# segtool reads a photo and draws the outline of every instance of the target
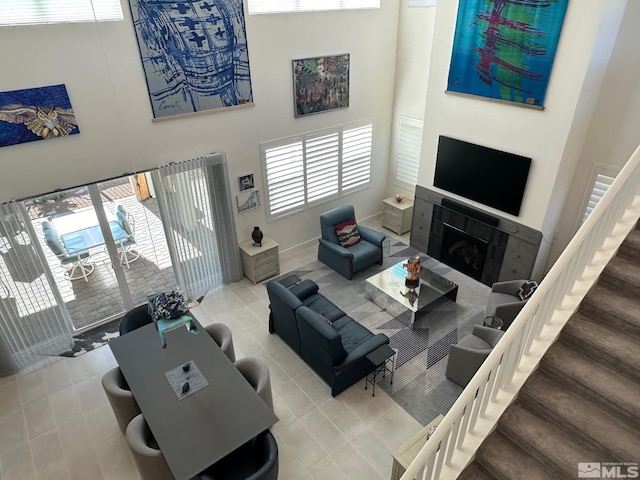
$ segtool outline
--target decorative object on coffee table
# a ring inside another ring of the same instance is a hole
[[[405,286],[411,290],[415,290],[419,286],[419,282],[418,275],[422,270],[420,261],[420,257],[417,255],[407,260],[407,262],[402,265],[408,272],[405,281]]]
[[[253,240],[254,244],[254,246],[258,246],[261,247],[262,245],[263,233],[260,229],[259,226],[254,226],[251,236]]]

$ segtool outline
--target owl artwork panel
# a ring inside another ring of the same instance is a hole
[[[67,136],[79,133],[79,128],[64,84],[57,85],[26,89],[0,92],[0,147],[39,140],[45,140]]]

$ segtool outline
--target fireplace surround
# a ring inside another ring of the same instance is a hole
[[[489,286],[495,282],[516,279],[527,279],[531,277],[542,238],[541,232],[501,216],[486,213],[436,191],[416,185],[410,246]]]

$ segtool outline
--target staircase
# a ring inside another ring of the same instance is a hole
[[[484,441],[477,452],[475,458],[459,476],[461,480],[497,480],[577,478],[579,462],[640,462],[640,229],[637,223],[605,269],[561,332],[559,338],[547,351],[535,372],[527,379],[517,398],[507,409],[498,422],[497,427]],[[627,467],[621,467],[620,473],[624,474]],[[614,473],[613,478],[625,478]]]

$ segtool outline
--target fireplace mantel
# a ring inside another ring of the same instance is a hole
[[[483,283],[490,286],[497,281],[531,278],[534,266],[542,239],[541,232],[506,218],[483,211],[435,191],[421,186],[416,187],[410,245],[415,248],[441,261],[446,261],[442,252],[445,231],[453,229],[463,232],[468,238],[473,239],[486,246],[485,256],[482,271],[473,276]],[[457,268],[455,264],[449,263],[453,268]]]

